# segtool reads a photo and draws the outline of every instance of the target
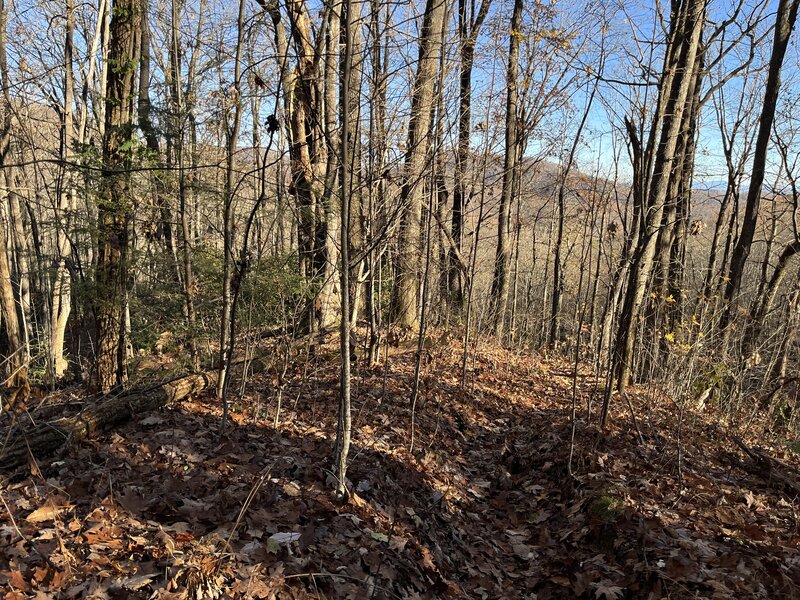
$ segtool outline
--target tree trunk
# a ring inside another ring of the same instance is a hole
[[[195,288],[194,279],[190,203],[191,184],[187,185],[184,148],[186,140],[186,125],[193,122],[193,107],[188,105],[184,98],[181,68],[178,25],[179,21],[178,0],[171,0],[172,17],[170,62],[172,89],[171,88],[173,114],[171,119],[172,135],[176,136],[175,160],[179,170],[178,175],[179,210],[180,216],[182,244],[182,280],[184,300],[184,313],[187,329],[187,342],[192,366],[196,371],[199,367],[199,356],[197,347],[195,326],[196,314],[194,302]],[[197,53],[195,52],[190,60],[187,84],[187,96],[193,97]],[[194,134],[190,131],[189,140],[190,159],[194,168]],[[197,37],[199,39],[202,22],[204,2],[200,1]],[[192,168],[193,175],[196,169]]]
[[[674,53],[668,65],[670,76],[664,78],[667,84],[659,91],[670,99],[665,103],[659,102],[664,108],[664,114],[656,114],[654,122],[661,123],[660,141],[652,165],[648,197],[648,208],[645,225],[631,267],[615,345],[614,362],[614,371],[617,388],[623,393],[631,379],[636,333],[642,304],[651,273],[669,187],[684,111],[689,110],[689,96],[694,80],[700,76],[695,59],[700,45],[700,40],[705,20],[705,0],[686,0],[673,15],[674,30],[672,46],[668,52]],[[604,405],[603,420],[608,412]]]
[[[504,332],[508,295],[509,244],[508,242],[509,212],[513,199],[513,192],[519,154],[518,109],[519,100],[518,81],[518,69],[520,41],[522,37],[521,29],[523,0],[515,0],[510,26],[509,45],[509,53],[507,67],[507,81],[506,116],[504,169],[498,216],[497,237],[494,272],[492,281],[491,296],[495,313],[493,327],[496,336],[501,339]]]
[[[162,163],[161,149],[159,139],[152,121],[150,91],[151,61],[150,53],[151,49],[151,37],[148,10],[150,0],[141,0],[141,49],[138,97],[138,126],[144,136],[148,154],[147,163],[153,165],[157,168],[152,173],[152,185],[153,205],[157,209],[159,222],[157,238],[163,236],[164,246],[170,261],[170,272],[175,275],[176,281],[180,281],[181,275],[177,253],[177,246],[173,231],[172,212],[168,202],[166,186],[164,175],[160,170]],[[172,76],[170,72],[167,77],[168,82]]]
[[[732,304],[740,290],[746,261],[749,255],[757,224],[768,150],[781,82],[781,71],[788,44],[796,21],[800,0],[779,0],[777,9],[772,51],[770,58],[767,80],[751,170],[751,176],[740,234],[733,250],[724,297],[726,303],[720,325],[724,330],[730,322],[732,315]]]
[[[14,279],[16,283],[20,317],[22,322],[20,324],[24,349],[24,359],[27,363],[30,358],[30,349],[33,332],[33,314],[31,300],[31,275],[29,239],[30,235],[26,233],[23,213],[21,209],[19,193],[16,191],[11,167],[6,167],[4,171],[5,185],[8,192],[8,200],[11,229],[11,238],[13,242],[16,270]]]
[[[745,332],[742,343],[743,351],[743,356],[748,357],[758,341],[766,319],[772,310],[779,289],[785,277],[790,260],[800,252],[800,241],[796,240],[784,247],[779,257],[778,262],[770,278],[763,295],[759,296],[754,304],[753,316]]]
[[[6,242],[7,234],[4,224],[0,218],[0,309],[2,309],[2,322],[5,326],[7,342],[6,371],[5,383],[10,386],[20,384],[26,379],[25,368],[25,351],[12,282]],[[8,199],[8,186],[10,182],[8,162],[11,140],[11,108],[6,51],[7,41],[7,21],[9,6],[6,0],[0,0],[0,75],[3,95],[2,102],[2,130],[0,134],[0,164],[6,183],[5,190],[2,196],[4,200]]]
[[[598,86],[599,78],[597,78],[593,86],[571,146],[570,151],[559,182],[558,197],[558,214],[557,231],[554,252],[554,273],[553,290],[551,304],[550,325],[548,337],[548,344],[552,347],[556,346],[561,336],[560,316],[564,283],[564,265],[562,260],[564,225],[566,216],[565,205],[566,188],[569,175],[573,166],[575,157],[584,127],[588,118]],[[599,71],[602,71],[602,63]]]
[[[74,211],[76,194],[71,171],[65,166],[59,192],[59,203],[57,207],[55,218],[57,230],[56,235],[57,264],[53,286],[50,322],[49,355],[49,366],[54,382],[63,378],[69,365],[64,357],[64,339],[71,308],[71,279],[67,264],[71,251],[67,233],[71,220],[69,215]],[[73,115],[74,88],[73,59],[74,46],[73,37],[75,23],[74,10],[74,0],[66,0],[64,100],[61,148],[62,159],[66,162],[72,161],[72,148],[74,144],[73,132],[74,128]]]
[[[314,262],[317,282],[315,286],[317,295],[316,326],[323,329],[337,325],[340,308],[340,292],[337,281],[339,229],[342,225],[336,205],[339,151],[339,132],[337,126],[337,82],[339,78],[339,53],[342,0],[334,0],[329,3],[325,15],[328,21],[324,42],[326,49],[324,56],[322,92],[323,118],[323,127],[315,166],[316,180],[323,182],[321,193],[317,206],[316,244]]]
[[[421,240],[421,225],[423,190],[423,174],[429,160],[430,136],[436,78],[442,44],[442,30],[446,12],[447,0],[427,0],[420,35],[416,78],[412,89],[411,110],[406,147],[404,180],[401,195],[401,212],[397,254],[397,259],[391,311],[394,322],[402,326],[415,330],[419,328],[418,296],[420,290],[422,253]]]
[[[219,356],[220,370],[217,385],[217,394],[223,403],[223,429],[228,415],[228,404],[224,392],[224,385],[226,381],[226,372],[230,365],[230,348],[233,343],[232,335],[233,311],[233,296],[234,278],[241,275],[237,272],[242,265],[235,265],[234,246],[235,242],[234,235],[234,177],[235,161],[241,122],[242,107],[241,80],[242,67],[241,63],[245,31],[244,24],[245,0],[240,0],[239,5],[237,27],[237,41],[234,59],[234,99],[232,123],[225,119],[226,137],[226,161],[223,226],[224,246],[222,305],[222,313],[220,321]]]
[[[383,203],[378,201],[385,199],[386,187],[384,175],[386,155],[386,68],[388,47],[383,46],[383,36],[380,28],[381,4],[378,0],[370,0],[370,28],[373,41],[371,50],[372,68],[372,83],[369,119],[369,138],[368,199],[366,233],[369,250],[367,258],[368,264],[367,295],[366,299],[370,330],[368,349],[368,365],[372,366],[377,363],[380,348],[382,313],[381,296],[379,288],[381,280],[380,273],[382,262],[381,258],[383,245],[378,246],[378,230],[383,223],[378,214],[385,214]]]
[[[340,169],[340,300],[341,304],[340,317],[340,358],[341,362],[340,385],[340,402],[338,416],[336,470],[337,487],[336,496],[343,501],[348,495],[346,480],[347,462],[351,439],[350,374],[350,279],[349,244],[350,202],[353,180],[351,169],[351,150],[355,137],[355,132],[351,132],[351,79],[353,56],[353,35],[352,31],[354,7],[353,0],[345,0],[341,17],[344,40],[344,52],[341,63],[340,100],[341,118],[339,163]]]
[[[113,6],[110,33],[108,62],[110,67],[106,69],[106,94],[103,145],[103,166],[100,196],[98,200],[98,249],[95,310],[97,318],[97,347],[92,388],[107,394],[114,387],[124,384],[126,379],[125,306],[129,282],[128,265],[129,224],[133,211],[129,170],[131,162],[130,154],[134,136],[133,120],[135,79],[138,62],[140,7],[137,0],[116,0]]]
[[[458,0],[459,35],[460,45],[459,100],[458,134],[451,220],[451,234],[455,247],[448,251],[447,270],[447,282],[450,304],[459,310],[463,309],[464,298],[463,275],[456,253],[463,253],[462,243],[464,222],[463,212],[466,208],[467,192],[467,179],[470,163],[470,158],[472,79],[475,49],[479,32],[488,12],[492,0],[483,0],[474,19],[467,9],[467,0]]]
[[[312,30],[305,3],[300,0],[290,0],[285,3],[297,64],[293,70],[289,68],[290,51],[279,3],[275,0],[264,0],[259,2],[271,17],[274,27],[277,60],[282,84],[291,176],[290,192],[296,199],[298,210],[297,227],[298,265],[300,276],[309,286],[313,296],[303,312],[304,329],[310,332],[321,326],[327,326],[336,318],[335,289],[331,270],[335,265],[335,248],[333,244],[337,218],[330,199],[336,177],[336,166],[328,160],[330,143],[335,132],[331,125],[331,107],[335,118],[335,93],[336,57],[327,57],[323,78],[319,76],[319,59],[324,53],[326,40],[333,46],[339,38],[327,34],[327,25],[336,20],[332,15],[333,9],[330,5],[325,8],[322,31],[318,33],[317,48],[313,43]],[[324,75],[333,80],[333,85],[326,85]],[[334,27],[338,31],[338,20]]]
[[[0,470],[8,470],[25,464],[30,454],[37,458],[55,451],[68,443],[75,443],[108,430],[144,413],[184,399],[214,386],[216,382],[217,372],[211,372],[185,376],[155,387],[148,388],[121,395],[114,395],[103,399],[74,416],[38,424],[31,429],[12,436],[12,440],[0,453]]]

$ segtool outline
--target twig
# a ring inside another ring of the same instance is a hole
[[[273,469],[275,462],[264,471],[251,489],[240,510],[233,528],[229,534],[221,551],[215,571],[215,575],[219,573],[226,555],[226,551],[230,549],[230,543],[235,533],[243,519],[246,512],[263,484],[270,474]]]
[[[308,577],[323,577],[340,578],[358,582],[364,584],[363,580],[357,577],[345,574],[324,572],[308,572],[306,573],[302,573],[282,576],[284,580]],[[398,600],[402,600],[401,596],[395,593],[391,589],[374,584],[377,589],[380,589]]]
[[[626,401],[630,411],[633,423],[639,439],[640,444],[644,445],[644,439],[638,424],[636,417],[635,411],[633,407],[628,393],[624,393],[622,394]]]
[[[388,536],[387,537],[387,549],[391,539],[394,531],[396,520],[392,519]],[[383,564],[385,555],[385,551],[382,550],[379,557],[378,566],[375,572],[378,575]],[[371,591],[369,596],[369,600],[372,600],[374,593],[378,586],[373,583],[373,587]]]
[[[10,508],[2,494],[0,491],[0,498],[7,511],[12,524],[17,533],[24,542],[30,545],[33,550],[55,571],[59,569],[52,563],[50,559],[41,552],[35,544],[24,535],[18,526]]]

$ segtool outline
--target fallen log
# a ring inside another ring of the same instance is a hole
[[[185,399],[217,385],[219,372],[215,367],[205,372],[181,376],[160,384],[136,389],[112,396],[106,396],[82,409],[77,415],[40,423],[32,427],[20,427],[18,423],[0,431],[0,471],[13,469],[26,463],[31,456],[35,458],[51,454],[67,444],[85,439],[97,434],[105,432],[141,414]],[[233,368],[243,368],[251,374],[263,372],[275,368],[276,355],[270,351],[262,354],[235,362]],[[306,336],[294,340],[294,344],[299,345]]]
[[[749,448],[738,436],[730,435],[730,439],[745,453],[750,460],[746,462],[739,461],[738,466],[747,472],[760,478],[769,486],[780,490],[794,497],[800,496],[800,480],[795,476],[793,468],[786,463],[770,455],[765,451],[759,448]]]
[[[159,385],[132,391],[112,397],[106,396],[97,402],[86,407],[77,415],[39,424],[29,429],[14,426],[2,434],[3,445],[0,449],[0,470],[14,469],[26,463],[29,456],[39,457],[52,453],[67,444],[82,440],[96,434],[104,432],[141,414],[181,400],[215,386],[219,374],[215,371],[180,377]]]

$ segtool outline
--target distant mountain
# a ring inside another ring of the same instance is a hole
[[[727,180],[715,180],[699,181],[695,182],[695,188],[701,190],[710,192],[715,191],[724,192],[727,186]]]

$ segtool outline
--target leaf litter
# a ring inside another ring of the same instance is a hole
[[[354,440],[349,471],[351,498],[344,506],[332,502],[332,461],[338,388],[335,352],[318,353],[311,368],[298,361],[287,372],[283,410],[275,429],[274,386],[268,374],[251,378],[223,442],[217,436],[221,412],[211,396],[202,396],[143,416],[101,437],[73,446],[60,456],[6,475],[0,484],[0,588],[7,598],[192,598],[596,598],[800,598],[800,559],[796,493],[781,480],[742,467],[747,459],[727,435],[737,431],[712,411],[689,414],[682,424],[680,453],[673,404],[643,392],[630,395],[643,426],[640,440],[625,402],[612,403],[611,426],[605,433],[586,421],[586,407],[601,401],[602,393],[590,373],[578,374],[578,418],[572,476],[567,469],[571,428],[571,366],[559,360],[519,355],[485,343],[471,362],[467,385],[462,390],[459,346],[443,336],[427,352],[415,417],[415,447],[409,453],[414,352],[394,349],[388,361],[371,369],[358,365],[353,388]],[[797,473],[798,459],[775,439],[758,439],[752,434],[737,434]]]

